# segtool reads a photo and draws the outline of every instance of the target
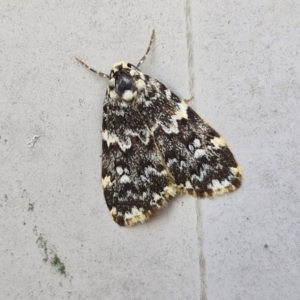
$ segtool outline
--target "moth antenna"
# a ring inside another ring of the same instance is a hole
[[[99,76],[110,79],[110,76],[101,72],[99,72],[94,69],[90,67],[85,63],[81,60],[77,58],[76,59],[76,60],[89,70],[93,72]]]
[[[145,54],[141,59],[137,65],[137,69],[138,68],[143,64],[147,57],[151,48],[154,38],[155,34],[155,30],[152,30],[152,33],[149,45],[147,50]]]

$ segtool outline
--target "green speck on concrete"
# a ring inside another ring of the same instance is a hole
[[[28,211],[33,211],[34,209],[34,203],[29,203]]]
[[[61,265],[58,270],[59,270],[60,273],[66,275],[65,266],[63,265]]]
[[[38,245],[38,247],[43,249],[44,251],[45,256],[43,260],[43,261],[47,262],[48,260],[48,252],[47,243],[46,241],[40,233],[40,236],[38,238],[36,242]]]
[[[56,253],[51,261],[51,264],[59,269],[57,270],[62,274],[66,276],[66,273],[65,266],[61,261],[57,255]]]

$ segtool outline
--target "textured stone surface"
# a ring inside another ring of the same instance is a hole
[[[224,1],[190,1],[191,27],[188,21],[186,3],[182,1],[103,1],[27,2],[19,1],[0,1],[0,166],[0,299],[243,299],[297,299],[300,292],[299,192],[297,186],[299,179],[300,97],[299,20],[300,6],[294,1],[228,3]],[[192,196],[180,196],[148,223],[131,228],[118,228],[109,215],[100,185],[101,149],[101,120],[106,81],[89,72],[76,62],[75,57],[79,57],[98,70],[108,74],[114,62],[122,60],[137,63],[145,52],[153,27],[156,31],[154,47],[142,68],[143,72],[163,82],[182,98],[195,94],[191,106],[225,138],[243,169],[244,179],[241,189],[232,194],[199,203]],[[194,90],[189,90],[190,74],[194,74]],[[188,53],[194,56],[193,65],[188,64]],[[187,32],[191,33],[191,38],[187,43]]]

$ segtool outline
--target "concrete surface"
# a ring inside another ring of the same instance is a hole
[[[300,59],[300,2],[290,0],[266,1],[135,1],[4,1],[0,2],[0,170],[0,299],[237,299],[300,299],[300,224],[299,183]],[[181,97],[195,96],[191,104],[201,116],[225,137],[243,169],[244,177],[243,185],[238,192],[213,200],[200,201],[190,196],[179,196],[151,222],[131,228],[121,228],[114,223],[108,213],[100,184],[101,171],[101,117],[106,81],[87,71],[75,61],[76,55],[101,72],[108,73],[114,62],[124,60],[137,63],[145,51],[153,28],[157,31],[154,47],[142,68],[144,72],[162,81]]]

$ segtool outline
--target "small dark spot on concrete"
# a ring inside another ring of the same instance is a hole
[[[29,203],[28,210],[29,211],[33,211],[34,209],[34,203]]]
[[[269,245],[268,247],[268,244],[265,244],[264,247],[266,249],[268,249]]]
[[[81,107],[84,102],[84,99],[79,99],[79,103]]]

